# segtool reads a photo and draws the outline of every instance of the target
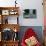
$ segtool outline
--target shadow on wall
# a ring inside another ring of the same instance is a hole
[[[32,28],[36,33],[38,38],[41,43],[43,42],[43,33],[42,26],[21,26],[20,29],[19,35],[20,43],[23,37],[25,32],[28,28]]]

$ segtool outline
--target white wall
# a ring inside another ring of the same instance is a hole
[[[19,24],[22,26],[43,26],[43,11],[42,0],[17,0],[18,4],[18,6],[19,6],[21,10],[19,20]],[[23,16],[23,11],[22,13],[23,9],[28,9],[26,8],[31,9],[36,9],[37,11],[37,18],[35,19],[30,19],[32,18],[28,19],[24,19]],[[0,6],[4,7],[5,6],[14,6],[15,5],[14,1],[16,0],[8,0],[10,1],[6,0],[0,0]]]
[[[6,6],[4,7],[13,6],[14,6],[15,3],[13,2],[16,0],[0,0],[0,6],[2,7]]]
[[[43,26],[43,11],[42,0],[24,0],[24,3],[22,11],[24,9],[29,9],[27,8],[32,9],[36,9],[37,11],[37,18],[35,19],[30,19],[32,18],[28,19],[24,19],[22,14],[20,17],[20,21],[21,19],[20,24],[23,26]]]

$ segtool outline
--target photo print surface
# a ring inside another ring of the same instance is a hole
[[[23,16],[25,18],[37,18],[37,14],[36,9],[24,9]]]

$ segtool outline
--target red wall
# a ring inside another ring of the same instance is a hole
[[[44,26],[46,26],[46,16],[44,16]]]

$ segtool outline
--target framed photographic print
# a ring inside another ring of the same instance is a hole
[[[9,28],[5,28],[2,32],[2,40],[5,41],[12,40],[12,30]]]
[[[23,16],[25,18],[36,18],[37,17],[36,12],[37,14],[36,9],[24,9]]]
[[[18,16],[17,16],[11,15],[13,16],[3,16],[3,24],[18,24]]]
[[[2,10],[2,15],[9,15],[9,10]]]
[[[8,18],[8,24],[17,24],[18,23],[17,20],[17,16],[11,16],[9,17]]]
[[[16,10],[10,10],[10,14],[9,12],[10,15],[14,15],[18,13]]]
[[[10,15],[14,15],[14,11],[13,13],[11,10]]]

